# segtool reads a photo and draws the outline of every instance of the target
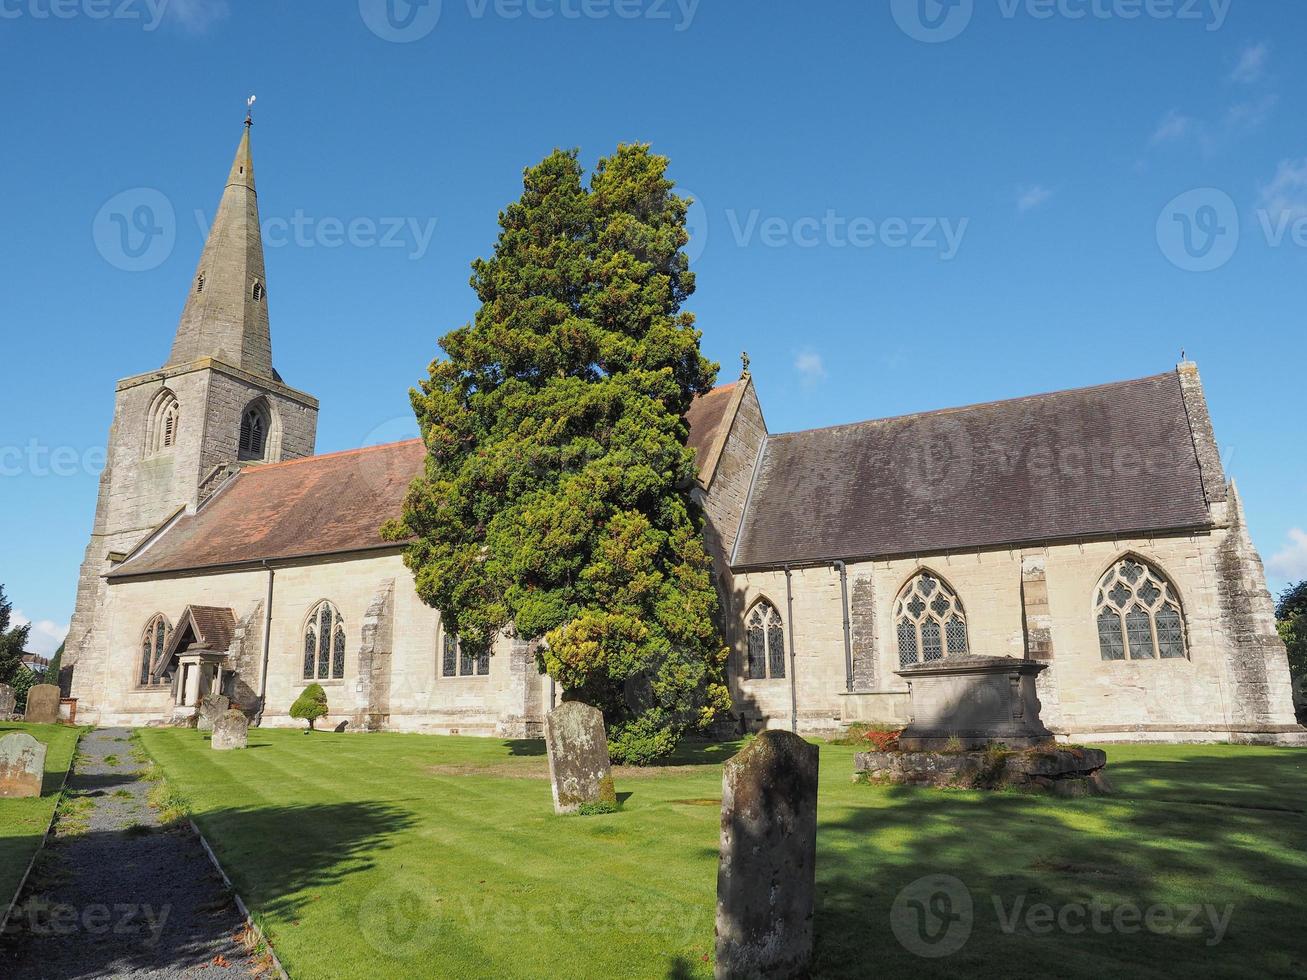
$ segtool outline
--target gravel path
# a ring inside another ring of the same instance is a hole
[[[151,978],[234,978],[254,975],[256,964],[235,939],[244,923],[229,893],[189,827],[163,828],[146,798],[151,785],[140,776],[127,729],[98,729],[83,736],[57,831],[42,854],[0,955],[0,976],[7,978]]]

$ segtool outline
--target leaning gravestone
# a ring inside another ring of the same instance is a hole
[[[576,813],[583,804],[602,804],[615,805],[616,799],[602,713],[598,709],[580,702],[565,702],[546,716],[545,734],[555,812],[559,814]]]
[[[0,798],[37,797],[41,795],[47,749],[45,745],[27,733],[15,732],[0,738]]]
[[[28,693],[26,709],[24,720],[29,723],[42,724],[55,724],[59,721],[60,701],[60,688],[55,685],[42,684],[32,687]]]
[[[815,879],[818,749],[790,731],[767,730],[724,765],[716,920],[716,978],[782,978],[806,976],[812,952]]]
[[[16,697],[12,688],[8,685],[0,684],[0,720],[6,720],[14,713],[16,702]]]
[[[231,709],[220,715],[213,723],[211,747],[215,750],[247,749],[249,719],[239,710]]]
[[[230,706],[230,699],[223,695],[204,695],[199,702],[197,717],[197,730],[202,731],[212,731],[217,719],[227,711]]]

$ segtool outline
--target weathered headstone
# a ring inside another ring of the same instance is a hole
[[[602,713],[598,709],[580,702],[565,702],[546,716],[545,734],[554,807],[557,814],[576,813],[583,804],[617,804]]]
[[[45,745],[27,733],[15,732],[0,738],[0,798],[37,797],[41,795],[47,749]]]
[[[14,713],[16,702],[16,697],[12,688],[8,685],[0,684],[0,720],[5,720]]]
[[[248,719],[242,712],[233,709],[225,711],[213,723],[211,747],[215,750],[245,749],[248,743]]]
[[[199,702],[197,712],[197,730],[202,731],[212,731],[217,719],[227,711],[230,706],[230,699],[223,695],[214,695],[210,694],[202,696]]]
[[[792,732],[773,730],[764,732],[724,765],[716,920],[716,952],[715,975],[718,979],[806,977],[812,953],[815,880],[818,749]]]
[[[55,724],[59,721],[60,699],[60,690],[57,685],[34,685],[28,692],[26,709],[24,720],[29,723],[42,724]]]

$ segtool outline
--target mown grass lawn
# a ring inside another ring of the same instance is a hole
[[[0,916],[2,916],[33,856],[40,846],[57,802],[58,790],[71,763],[81,729],[62,725],[32,725],[20,723],[0,723],[0,737],[15,731],[26,732],[47,745],[47,751],[43,790],[40,798],[14,799],[0,799]]]
[[[671,766],[616,775],[624,809],[614,815],[562,818],[552,815],[542,742],[387,734],[349,735],[253,729],[248,751],[214,753],[196,731],[141,730],[139,739],[189,800],[200,825],[294,978],[377,977],[711,976],[721,763],[739,744],[691,746]],[[1109,746],[1116,797],[1073,801],[1019,795],[872,787],[852,784],[852,748],[822,744],[815,976],[1281,977],[1307,973],[1307,751],[1219,746]],[[900,930],[916,948],[939,953],[930,926],[947,925],[971,898],[970,931],[960,949],[945,958],[921,957],[904,946],[890,926],[895,899],[904,888],[929,875],[953,875],[949,904],[922,906],[943,914],[912,935],[914,890],[900,904]]]

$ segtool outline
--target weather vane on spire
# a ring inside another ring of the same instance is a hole
[[[253,126],[252,111],[253,107],[256,101],[256,95],[250,95],[247,100],[247,116],[244,124],[248,127]]]
[[[747,352],[741,352],[742,370],[742,375],[746,376],[750,374],[750,368],[751,360]]]

